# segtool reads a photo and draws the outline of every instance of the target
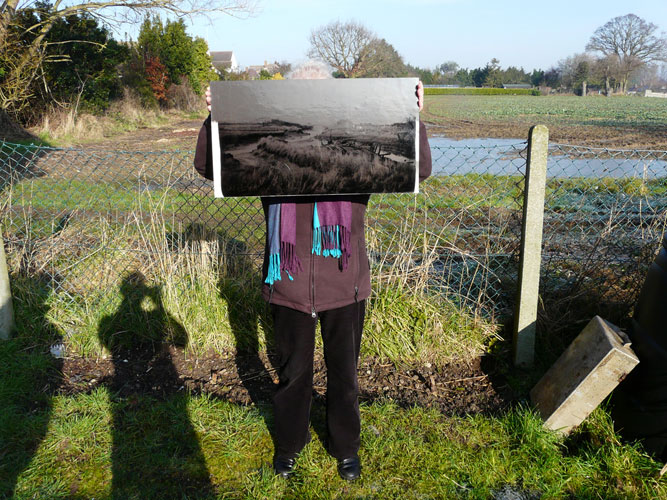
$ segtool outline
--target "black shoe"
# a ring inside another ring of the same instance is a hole
[[[296,463],[294,458],[287,457],[283,456],[275,456],[273,460],[273,466],[275,474],[280,476],[284,478],[290,478],[294,473],[295,463]]]
[[[341,478],[350,481],[357,480],[360,476],[361,468],[360,461],[358,456],[338,460],[338,471]]]

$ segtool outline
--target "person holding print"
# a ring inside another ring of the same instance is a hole
[[[357,368],[367,299],[371,294],[370,268],[365,246],[365,215],[369,194],[351,195],[281,197],[261,198],[267,226],[267,235],[263,268],[263,296],[270,305],[274,328],[275,345],[279,362],[279,383],[273,399],[274,421],[274,449],[273,467],[276,474],[289,478],[294,472],[298,455],[310,440],[309,423],[313,386],[313,363],[316,324],[320,322],[327,373],[326,417],[329,453],[338,460],[338,474],[347,481],[360,478],[361,466],[359,455],[361,430],[358,394]],[[200,130],[196,149],[195,168],[204,177],[212,179],[210,116]],[[315,79],[332,78],[325,64],[309,61],[288,75],[293,79]],[[431,154],[424,125],[420,121],[419,168],[420,182],[431,174]],[[423,87],[420,81],[416,91],[416,105],[421,111],[423,103]],[[210,91],[206,92],[210,111]]]

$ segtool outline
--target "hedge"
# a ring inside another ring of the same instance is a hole
[[[531,95],[538,96],[540,95],[540,91],[536,89],[514,89],[492,88],[438,88],[426,87],[424,90],[426,95]]]

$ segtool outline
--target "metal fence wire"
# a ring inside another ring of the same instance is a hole
[[[265,230],[261,204],[257,198],[214,199],[210,183],[197,175],[192,168],[193,151],[140,152],[53,148],[0,142],[0,173],[3,233],[11,272],[45,279],[59,300],[95,303],[134,270],[159,281],[178,264],[184,281],[190,261],[206,256],[221,259],[243,259],[259,275]],[[433,175],[421,185],[421,194],[372,195],[367,217],[367,240],[376,286],[380,276],[394,273],[407,286],[420,287],[488,315],[511,311],[515,294],[526,160],[526,142],[498,140],[498,144],[441,145],[432,141]],[[546,196],[541,292],[545,300],[572,301],[596,300],[598,305],[627,315],[664,229],[667,181],[667,152],[596,149],[557,144],[550,147]]]

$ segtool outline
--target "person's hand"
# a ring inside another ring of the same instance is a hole
[[[206,88],[205,94],[208,112],[212,111],[211,110],[211,97],[210,86]]]
[[[418,101],[418,105],[419,111],[423,111],[424,91],[423,83],[420,80],[416,88],[416,94]]]

